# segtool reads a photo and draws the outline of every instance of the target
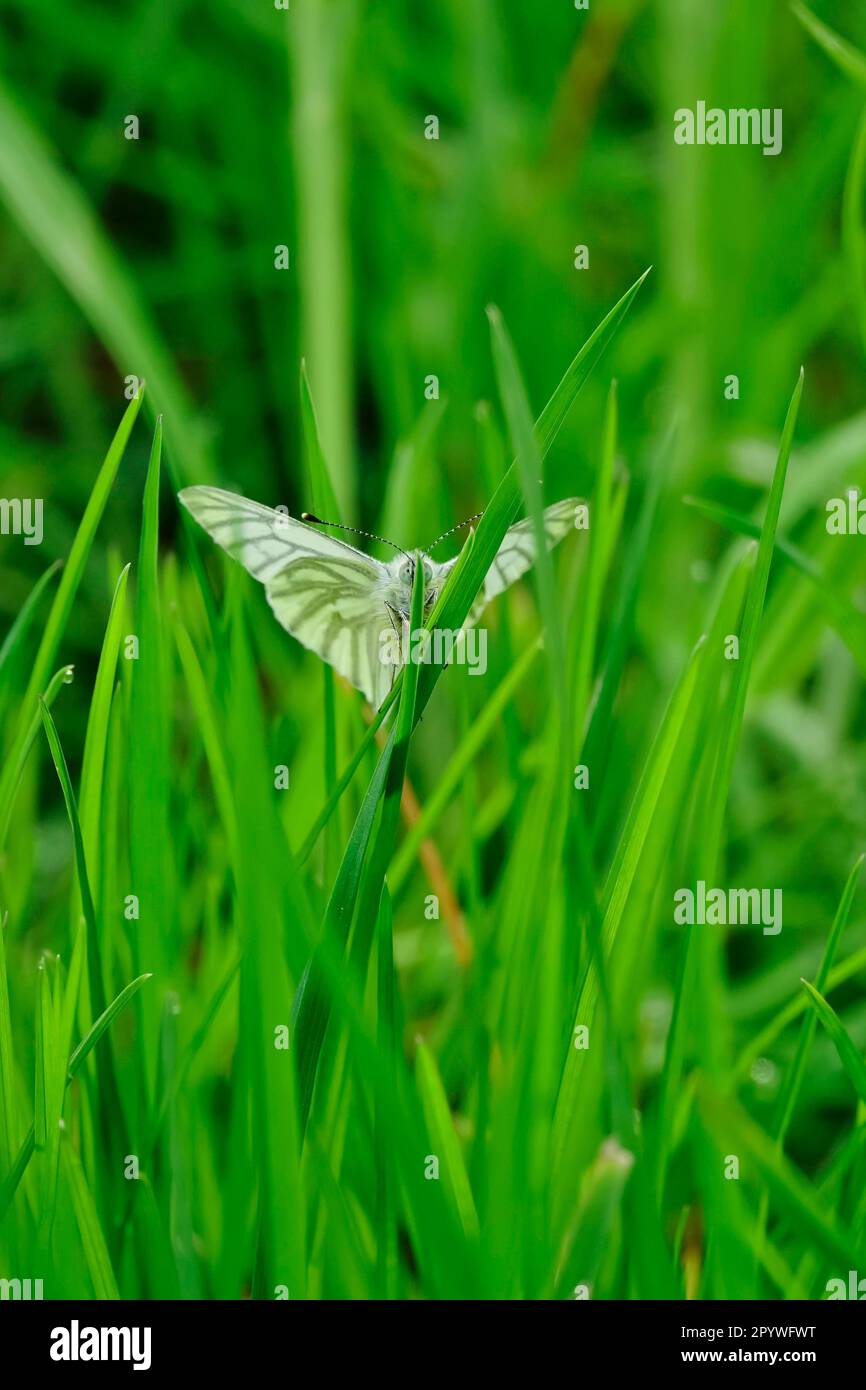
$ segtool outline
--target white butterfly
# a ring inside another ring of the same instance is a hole
[[[408,627],[416,561],[420,558],[425,570],[424,615],[429,615],[456,563],[456,558],[440,564],[425,553],[398,556],[386,564],[283,513],[220,489],[198,485],[181,491],[178,498],[211,536],[265,586],[267,598],[279,622],[291,635],[330,664],[377,708],[387,695],[396,671],[381,659],[382,634]],[[507,588],[534,563],[536,551],[531,522],[528,518],[508,529],[465,625],[472,625],[488,602]],[[544,525],[549,549],[574,525],[577,500],[565,499],[544,510]]]

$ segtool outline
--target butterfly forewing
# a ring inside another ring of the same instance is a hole
[[[221,489],[204,486],[187,488],[179,494],[180,499],[195,518],[224,549],[262,583],[266,583],[277,575],[286,564],[305,557],[353,558],[369,567],[371,573],[383,579],[387,568],[366,554],[343,542],[332,538],[283,513]]]
[[[180,501],[219,544],[265,586],[268,600],[281,625],[294,637],[333,666],[376,707],[390,688],[393,670],[379,660],[381,631],[389,629],[389,616],[381,593],[390,578],[388,568],[363,552],[268,507],[217,488],[195,486],[180,493]]]
[[[484,583],[467,619],[467,626],[474,625],[487,605],[519,578],[536,562],[537,550],[533,525],[530,518],[526,518],[507,530],[499,549],[487,574]],[[579,499],[570,498],[551,505],[542,513],[548,551],[554,547],[574,525]]]

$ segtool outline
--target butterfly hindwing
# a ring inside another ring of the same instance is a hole
[[[266,587],[267,598],[275,615],[282,626],[307,648],[315,652],[363,693],[373,707],[377,709],[387,694],[396,673],[393,667],[382,662],[382,633],[390,630],[390,621],[377,584],[371,587],[369,571],[351,560],[311,557],[298,560],[281,571]]]

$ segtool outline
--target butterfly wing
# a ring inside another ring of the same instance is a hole
[[[526,518],[508,529],[467,618],[465,626],[474,625],[489,602],[500,594],[526,572],[535,562],[537,555],[536,541],[531,518]],[[552,549],[574,525],[578,499],[565,499],[546,508],[543,514],[543,521],[548,550]],[[441,566],[440,572],[443,583],[456,563],[456,558]]]
[[[265,586],[268,600],[279,622],[291,635],[330,664],[377,708],[390,687],[395,669],[380,662],[381,632],[389,630],[389,619],[382,592],[389,580],[388,568],[371,557],[284,514],[250,500],[214,487],[191,487],[179,493],[180,500],[219,545]]]
[[[288,564],[301,558],[344,558],[364,564],[383,581],[388,577],[386,567],[367,555],[342,541],[333,538],[283,513],[235,494],[214,487],[198,486],[185,489],[179,493],[179,499],[214,540],[261,582],[267,584]]]
[[[377,709],[387,694],[396,673],[396,667],[382,662],[382,634],[392,630],[378,580],[366,566],[341,558],[310,557],[299,560],[283,569],[266,587],[268,602],[281,625],[306,647],[315,652],[363,693],[373,707]]]

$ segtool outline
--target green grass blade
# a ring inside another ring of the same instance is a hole
[[[802,982],[807,992],[810,1004],[831,1038],[838,1053],[843,1066],[861,1102],[866,1106],[866,1064],[835,1011],[817,989],[804,979]]]
[[[109,449],[89,499],[61,578],[60,584],[49,614],[23,701],[18,733],[0,776],[0,852],[4,845],[10,807],[16,781],[16,768],[21,750],[27,739],[31,720],[36,712],[37,698],[42,691],[65,629],[99,522],[102,516],[130,434],[141,404],[141,391],[127,408]]]
[[[389,1159],[392,1146],[387,1108],[377,1096],[375,1122],[375,1157],[377,1168],[376,1201],[377,1273],[380,1298],[387,1300],[397,1297],[398,1266],[397,1193]],[[377,1046],[386,1068],[396,1083],[396,1001],[397,985],[394,969],[393,948],[393,920],[390,894],[386,885],[382,892],[376,931],[377,990]]]
[[[84,195],[19,107],[7,83],[0,84],[0,194],[20,227],[94,327],[123,375],[131,372],[148,382],[155,406],[170,415],[179,457],[191,477],[202,462],[202,442],[191,416],[186,390],[137,292],[132,275],[123,264]]]
[[[118,1300],[120,1296],[98,1213],[79,1158],[69,1140],[64,1140],[61,1149],[63,1175],[71,1197],[72,1206],[82,1243],[86,1263],[93,1285],[95,1297],[99,1300]]]
[[[232,860],[236,859],[237,829],[229,769],[226,758],[223,733],[220,726],[220,719],[212,697],[211,689],[206,679],[194,647],[178,616],[173,623],[178,652],[206,757],[221,821],[231,848]]]
[[[447,1098],[433,1054],[423,1042],[419,1042],[416,1049],[416,1072],[418,1089],[430,1138],[431,1154],[439,1158],[440,1170],[459,1216],[464,1233],[468,1239],[477,1239],[479,1232],[478,1217],[462,1152],[449,1108]]]
[[[42,1152],[39,1231],[38,1240],[40,1247],[47,1251],[55,1218],[58,1190],[62,1110],[65,1087],[64,1062],[60,1026],[60,1000],[62,996],[62,985],[59,961],[45,954],[39,964],[38,985],[34,1125],[36,1150]]]
[[[806,995],[801,993],[779,1010],[765,1027],[756,1034],[742,1050],[732,1070],[731,1079],[732,1084],[742,1084],[747,1080],[757,1059],[766,1055],[786,1028],[807,1012],[809,1006]],[[852,953],[830,971],[826,983],[825,993],[830,992],[866,968],[866,946]]]
[[[583,734],[589,703],[602,596],[607,566],[612,555],[608,537],[611,526],[611,496],[614,465],[616,457],[618,424],[617,388],[615,380],[611,385],[607,401],[601,461],[590,516],[589,550],[585,584],[580,607],[580,627],[575,660],[574,702],[578,752],[583,741]]]
[[[60,583],[46,623],[23,704],[25,712],[31,703],[35,703],[58,650],[92,545],[144,396],[143,390],[127,407],[106,455],[90,496],[61,577]]]
[[[816,1021],[815,1015],[811,1014],[804,1017],[794,1058],[786,1074],[777,1103],[776,1137],[779,1142],[783,1141],[797,1102],[814,1036]],[[830,1007],[821,997],[826,987],[844,931],[847,925],[855,893],[866,856],[861,856],[854,865],[847,881],[825,949],[814,988],[824,1007],[832,1014]]]
[[[775,551],[791,564],[814,585],[828,621],[847,644],[862,673],[866,676],[866,635],[862,616],[847,597],[838,591],[809,556],[799,548],[783,538],[775,536]],[[708,519],[720,524],[733,533],[760,540],[761,528],[749,518],[733,509],[697,498],[685,497],[684,503]]]
[[[103,778],[105,765],[110,711],[121,638],[127,580],[130,566],[126,565],[120,574],[114,592],[88,715],[78,806],[83,845],[94,891],[101,878],[101,845],[100,834]]]
[[[17,1115],[12,1024],[9,1003],[8,973],[6,945],[6,922],[0,918],[0,1115],[2,1119],[0,1126],[0,1172],[7,1173],[12,1166],[15,1138],[17,1131]]]
[[[842,72],[860,86],[866,88],[866,57],[852,44],[823,22],[800,0],[792,0],[791,10],[804,28]]]
[[[300,386],[301,396],[301,414],[311,491],[310,508],[317,516],[337,521],[339,515],[339,506],[322,444],[320,431],[305,359],[301,364]]]
[[[499,389],[507,420],[526,512],[531,522],[536,554],[534,573],[537,579],[541,614],[545,635],[545,652],[549,665],[552,685],[559,696],[561,716],[565,719],[566,686],[566,669],[564,641],[554,578],[553,560],[548,548],[544,526],[541,475],[542,457],[534,430],[529,404],[514,349],[498,309],[492,306],[488,310],[494,361]]]
[[[138,640],[138,659],[132,662],[132,687],[130,707],[130,821],[130,892],[137,898],[139,916],[132,936],[134,969],[140,974],[146,969],[154,973],[160,988],[139,998],[138,1012],[146,1043],[138,1055],[144,1060],[139,1104],[150,1108],[156,1086],[155,1065],[162,1007],[161,994],[167,986],[166,962],[174,939],[174,873],[169,836],[169,720],[164,635],[158,574],[159,500],[163,435],[161,418],[155,425],[144,494],[139,560],[135,635]]]
[[[754,571],[747,596],[739,642],[739,659],[735,665],[732,696],[719,739],[718,762],[704,837],[706,852],[706,879],[713,882],[721,838],[722,827],[745,709],[750,677],[753,666],[774,548],[783,492],[803,388],[804,377],[802,368],[787,412],[756,558]]]
[[[863,224],[863,198],[866,179],[866,110],[864,110],[858,127],[844,188],[842,214],[842,239],[848,262],[855,309],[859,326],[862,346],[866,351],[866,235]],[[863,60],[864,85],[866,85],[866,60]]]
[[[302,360],[300,385],[301,393],[301,413],[309,478],[312,511],[317,516],[335,520],[339,518],[339,507],[322,444],[306,363]],[[323,669],[324,712],[324,766],[326,795],[333,796],[336,784],[337,746],[337,728],[334,671],[324,662]],[[325,877],[327,882],[332,882],[332,867],[338,854],[334,824],[330,823],[327,828],[325,851]]]
[[[113,1021],[134,997],[145,982],[153,977],[147,973],[138,977],[125,986],[111,1003],[103,1011],[70,1056],[68,1067],[68,1080],[72,1080],[81,1068],[88,1055],[92,1052]]]
[[[23,740],[15,740],[11,749],[4,769],[3,780],[7,787],[5,804],[0,805],[0,847],[4,844],[27,760],[35,742],[41,723],[41,708],[37,707]],[[74,677],[74,670],[70,665],[56,672],[47,685],[43,699],[45,707],[50,709],[63,685],[70,684]]]
[[[344,521],[355,520],[358,490],[354,454],[352,403],[352,335],[350,319],[350,275],[351,255],[347,215],[344,167],[347,137],[343,87],[348,67],[348,44],[355,21],[354,9],[345,7],[336,12],[322,0],[310,0],[286,31],[292,74],[292,135],[295,175],[298,191],[299,282],[303,341],[309,344],[308,354],[327,430],[324,438]]]
[[[94,1006],[101,1012],[106,1008],[99,961],[99,942],[96,918],[78,812],[66,761],[54,721],[45,701],[40,699],[40,710],[53,761],[61,787],[73,837],[74,853],[83,912],[87,925],[89,979]]]
[[[16,657],[21,652],[33,626],[43,594],[55,575],[62,566],[62,562],[58,560],[53,563],[42,575],[31,591],[12,624],[0,650],[0,689],[5,701],[7,680]]]

